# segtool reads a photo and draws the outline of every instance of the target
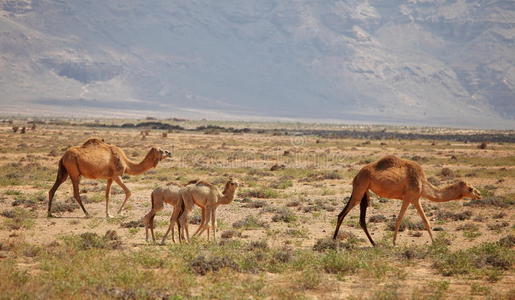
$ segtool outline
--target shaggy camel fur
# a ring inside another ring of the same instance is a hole
[[[171,157],[171,152],[157,148],[151,148],[143,160],[139,164],[128,159],[124,152],[118,147],[106,143],[102,140],[96,139],[89,139],[82,145],[69,148],[64,154],[59,162],[57,177],[55,183],[49,192],[48,217],[54,217],[51,213],[52,200],[56,191],[61,184],[66,180],[69,174],[73,187],[74,197],[79,204],[86,216],[89,217],[89,214],[84,207],[79,194],[79,184],[81,176],[93,179],[107,179],[106,194],[106,217],[112,217],[109,213],[109,204],[110,190],[113,180],[122,187],[125,193],[125,199],[117,213],[120,213],[131,194],[130,190],[126,187],[121,178],[123,174],[137,175],[157,166],[159,162],[167,157]]]
[[[178,220],[180,232],[179,233],[179,242],[184,235],[182,231],[184,229],[186,233],[186,238],[189,242],[188,217],[195,204],[201,208],[201,223],[193,236],[200,235],[207,230],[208,240],[210,235],[210,227],[208,224],[210,220],[214,239],[216,242],[216,211],[217,207],[223,204],[230,204],[234,199],[239,183],[235,180],[231,178],[225,185],[224,191],[222,193],[212,184],[201,181],[194,181],[187,185],[181,189],[181,199],[179,205],[179,211],[177,215],[178,219],[171,220],[170,225],[162,240],[163,245],[168,234],[173,228],[173,223]]]
[[[445,202],[464,198],[481,199],[480,192],[462,181],[450,185],[440,189],[428,182],[424,173],[420,165],[415,162],[398,158],[394,156],[385,156],[378,161],[368,164],[361,169],[355,177],[353,181],[353,189],[350,200],[338,216],[336,228],[332,239],[337,239],[339,229],[344,218],[353,207],[360,203],[360,225],[364,231],[372,245],[376,245],[368,231],[366,225],[366,211],[370,201],[368,189],[380,197],[398,199],[403,201],[400,211],[395,224],[395,231],[393,239],[394,246],[398,230],[404,215],[409,204],[413,204],[422,220],[433,242],[433,237],[430,225],[424,212],[420,202],[421,197],[426,198],[431,201],[440,202]]]
[[[177,221],[178,217],[178,214],[180,210],[176,208],[181,198],[180,189],[185,186],[177,184],[171,183],[166,186],[160,187],[153,190],[151,194],[151,208],[150,212],[146,214],[143,220],[144,226],[145,224],[146,241],[148,241],[148,230],[150,227],[150,230],[153,242],[155,242],[154,230],[154,218],[157,212],[163,209],[165,202],[173,206],[173,212],[170,221],[170,225],[172,233],[172,240],[175,244],[174,231],[174,225]]]

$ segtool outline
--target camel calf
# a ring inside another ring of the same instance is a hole
[[[172,233],[172,239],[175,243],[174,234],[174,226],[177,221],[179,210],[175,208],[179,203],[181,198],[180,191],[182,186],[175,184],[169,184],[169,185],[161,187],[154,189],[151,194],[151,210],[144,217],[143,222],[145,226],[146,240],[148,242],[148,230],[150,229],[151,234],[153,242],[155,242],[155,238],[153,229],[155,228],[154,223],[154,218],[157,212],[161,211],[164,207],[164,203],[167,203],[173,206],[173,211],[172,215],[170,219],[170,224],[167,234],[171,229]],[[180,230],[180,224],[178,224]]]

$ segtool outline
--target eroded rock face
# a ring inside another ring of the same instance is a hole
[[[0,79],[0,85],[7,99],[100,99],[107,102],[122,99],[144,99],[160,104],[186,108],[226,110],[230,114],[257,113],[266,115],[384,121],[397,120],[454,124],[471,124],[471,118],[487,122],[501,118],[514,120],[515,73],[513,44],[515,40],[515,7],[509,2],[498,2],[487,5],[480,1],[409,1],[348,1],[332,2],[255,0],[251,1],[207,1],[201,5],[190,2],[158,1],[151,4],[144,1],[122,3],[118,1],[88,2],[81,1],[9,0],[0,4],[0,24],[4,24],[0,33],[0,67],[7,70]],[[134,101],[122,108],[143,104]]]

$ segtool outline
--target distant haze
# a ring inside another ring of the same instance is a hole
[[[110,0],[100,1],[0,0],[0,111],[52,115],[153,116],[236,119],[286,119],[458,126],[515,129],[515,1],[383,1],[224,0],[218,1],[176,1]]]

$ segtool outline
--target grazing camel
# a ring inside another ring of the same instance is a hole
[[[372,191],[380,197],[398,199],[403,201],[400,211],[395,224],[395,231],[393,239],[394,246],[398,230],[404,215],[409,204],[413,204],[422,220],[433,242],[433,237],[430,225],[424,212],[420,202],[421,197],[426,198],[431,201],[438,202],[445,202],[464,198],[481,199],[480,192],[462,181],[452,184],[440,189],[428,182],[424,173],[420,165],[415,162],[398,158],[394,156],[386,156],[377,161],[369,164],[362,168],[354,178],[353,183],[353,190],[350,199],[344,208],[338,216],[336,228],[332,239],[337,239],[339,229],[344,218],[353,207],[360,203],[360,225],[364,231],[372,245],[376,246],[368,231],[366,225],[366,211],[370,201],[368,189]]]
[[[145,227],[146,240],[148,243],[148,230],[150,227],[150,230],[153,242],[155,242],[154,230],[154,218],[157,212],[163,209],[165,203],[167,203],[174,207],[172,215],[170,221],[170,225],[172,233],[172,240],[175,244],[174,231],[174,226],[178,218],[178,214],[180,210],[176,208],[180,201],[181,197],[180,193],[180,189],[185,186],[171,183],[166,186],[160,187],[153,190],[151,194],[151,204],[152,204],[150,212],[146,214],[143,220]],[[180,232],[180,226],[179,229]]]
[[[173,228],[173,223],[178,221],[179,227],[179,242],[183,236],[182,230],[186,231],[186,239],[189,240],[188,221],[188,217],[195,204],[201,208],[201,223],[193,236],[200,235],[207,230],[208,240],[210,235],[210,227],[208,224],[210,220],[214,239],[216,242],[216,211],[217,207],[223,204],[229,204],[234,200],[239,183],[235,180],[231,178],[225,185],[224,191],[222,193],[212,184],[201,181],[192,181],[181,189],[181,199],[179,202],[179,211],[177,215],[178,219],[171,220],[170,225],[162,240],[163,245],[168,234]]]
[[[109,213],[109,204],[110,190],[113,180],[125,191],[125,199],[117,212],[120,213],[131,194],[130,190],[126,186],[123,182],[121,176],[124,174],[137,175],[157,166],[158,162],[168,157],[171,157],[171,152],[157,148],[151,148],[143,160],[139,163],[131,161],[119,147],[105,143],[102,139],[89,139],[82,145],[69,148],[64,154],[59,162],[57,177],[53,186],[49,192],[48,217],[54,217],[51,213],[52,200],[56,191],[61,184],[66,180],[69,174],[73,187],[74,197],[79,204],[86,216],[89,217],[89,214],[84,207],[81,200],[79,192],[79,184],[81,176],[93,179],[107,179],[106,194],[106,217],[112,217]]]

